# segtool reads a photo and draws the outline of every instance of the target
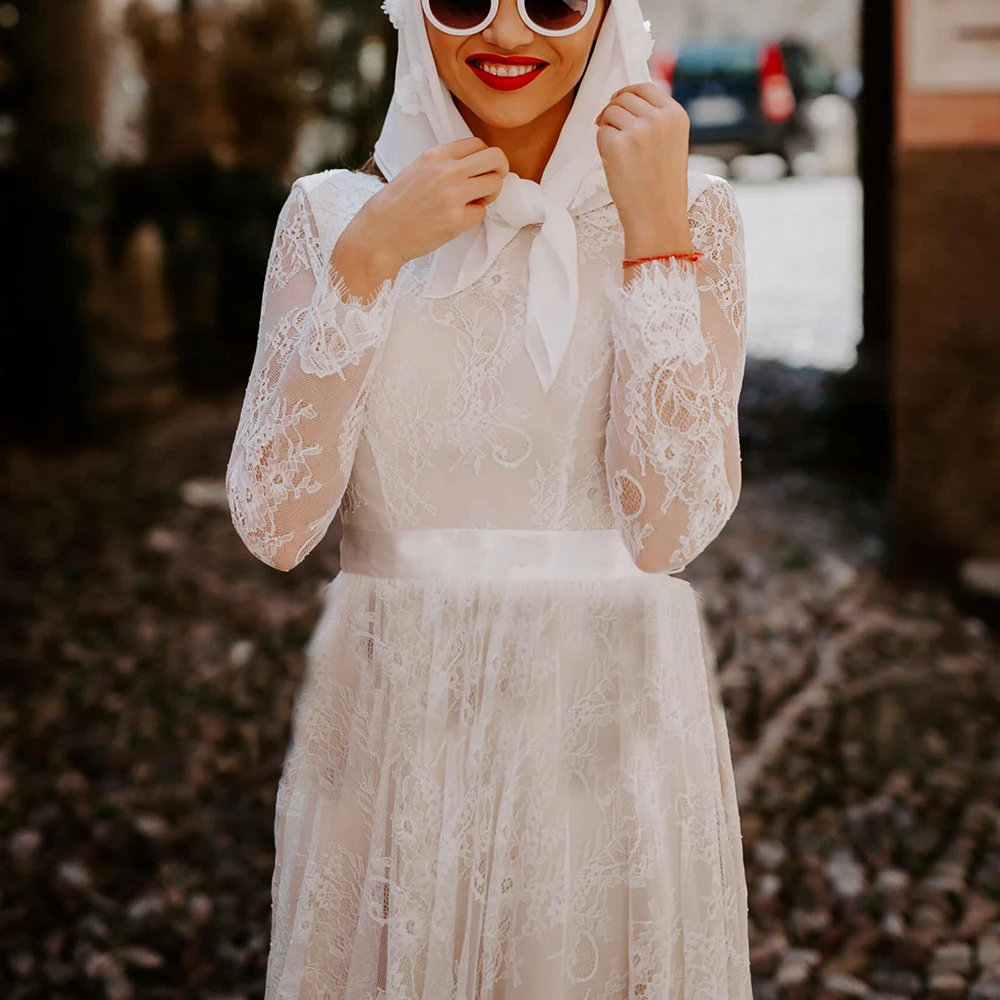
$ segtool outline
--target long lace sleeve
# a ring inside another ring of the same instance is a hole
[[[386,281],[368,301],[350,295],[342,279],[328,263],[335,238],[349,223],[350,210],[338,211],[340,199],[324,216],[324,225],[336,231],[322,238],[317,218],[301,181],[296,182],[279,215],[266,273],[256,353],[227,470],[226,484],[234,526],[249,550],[265,563],[286,572],[300,563],[325,534],[346,491],[363,418],[367,385],[380,357],[391,321],[393,281]]]
[[[705,254],[697,266],[677,260],[648,262],[638,267],[631,283],[610,286],[615,361],[607,434],[605,460],[615,519],[637,564],[648,572],[679,573],[715,539],[734,512],[742,486],[737,407],[746,364],[745,263],[742,219],[731,186],[718,178],[699,195],[689,211],[694,245]]]

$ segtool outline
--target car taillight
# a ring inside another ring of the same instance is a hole
[[[659,80],[665,85],[667,89],[672,91],[676,64],[676,56],[667,52],[659,52],[653,57],[652,73],[653,77]]]
[[[796,101],[786,70],[783,54],[779,45],[768,45],[762,50],[760,65],[761,105],[764,116],[772,123],[779,124],[791,118],[795,111]]]

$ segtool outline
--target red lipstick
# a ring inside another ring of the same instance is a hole
[[[511,91],[520,89],[538,77],[548,64],[544,61],[530,56],[502,55],[490,53],[477,53],[467,57],[466,62],[479,79],[493,89],[501,91]],[[490,63],[511,66],[536,66],[536,69],[516,76],[499,76],[492,74],[481,68],[480,63]]]

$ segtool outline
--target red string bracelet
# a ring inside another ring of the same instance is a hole
[[[628,258],[624,259],[622,264],[623,268],[657,260],[677,259],[690,261],[696,263],[702,258],[703,253],[699,251],[692,252],[678,252],[634,258]]]

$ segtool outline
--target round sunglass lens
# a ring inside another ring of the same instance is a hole
[[[429,6],[433,15],[439,22],[447,27],[457,30],[467,30],[477,26],[483,22],[489,14],[491,7],[490,0],[429,0]]]
[[[541,28],[550,31],[561,31],[571,29],[580,23],[586,15],[590,0],[525,0],[525,9],[530,19]]]

